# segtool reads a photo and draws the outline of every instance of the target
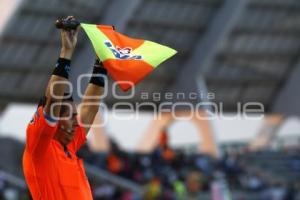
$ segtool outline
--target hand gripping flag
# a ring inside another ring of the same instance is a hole
[[[86,24],[81,23],[81,26],[85,31],[91,41],[97,55],[102,61],[104,66],[113,79],[118,82],[118,84],[123,91],[126,91],[142,80],[160,64],[177,53],[175,50],[157,43],[145,40],[131,38],[115,31],[113,26]]]

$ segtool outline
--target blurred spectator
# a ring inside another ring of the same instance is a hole
[[[175,153],[171,148],[167,147],[166,147],[161,151],[163,151],[162,154],[163,159],[166,161],[170,162],[174,160],[175,158]]]
[[[167,132],[162,132],[157,146],[153,152],[144,154],[121,151],[117,143],[111,140],[111,148],[109,152],[100,154],[106,161],[106,165],[100,164],[103,163],[96,160],[101,156],[97,153],[86,152],[82,155],[87,156],[89,163],[107,170],[112,173],[137,183],[145,187],[145,192],[142,199],[154,200],[155,199],[170,200],[193,199],[198,199],[201,193],[209,193],[212,183],[217,183],[220,193],[226,191],[225,199],[230,196],[229,188],[254,193],[257,200],[294,200],[297,192],[292,186],[288,188],[284,185],[280,184],[269,184],[264,178],[261,173],[248,172],[248,164],[244,160],[240,161],[240,157],[235,152],[231,152],[218,159],[213,158],[207,155],[197,154],[185,154],[184,150],[172,149],[169,145]],[[128,191],[124,191],[117,187],[109,184],[103,184],[94,188],[95,200],[105,199],[136,200],[141,199],[138,195]],[[298,165],[298,157],[295,156],[290,159],[291,167],[297,169]],[[243,200],[251,199],[246,193],[237,195],[240,197],[233,196],[232,199]],[[223,174],[222,181],[219,181],[213,176],[217,172]],[[264,156],[269,152],[261,152],[254,155],[257,156]],[[242,156],[252,153],[250,152],[243,152]],[[226,188],[223,183],[226,183]]]
[[[116,192],[116,187],[114,185],[108,184],[105,184],[98,186],[95,188],[94,188],[93,192],[94,200],[99,200],[112,199],[114,195]]]
[[[159,198],[162,194],[162,189],[161,184],[159,178],[156,177],[152,179],[146,187],[145,198],[145,200],[154,200]]]
[[[228,200],[232,199],[229,190],[228,185],[227,185],[225,177],[223,173],[219,171],[216,171],[214,174],[214,179],[211,184],[212,198],[212,200]]]
[[[119,174],[121,172],[122,168],[122,164],[121,160],[116,154],[112,153],[110,153],[107,158],[107,167],[109,171],[115,174]]]
[[[251,174],[246,174],[248,175],[244,175],[241,179],[242,184],[245,189],[248,189],[253,191],[257,191],[263,189],[263,182],[261,178],[256,174],[255,175]]]
[[[176,197],[176,199],[181,200],[182,200],[186,199],[187,193],[186,188],[183,182],[179,180],[178,180],[174,182],[173,186]]]
[[[202,179],[200,172],[197,171],[194,171],[190,172],[187,176],[186,180],[187,188],[188,192],[192,194],[198,193],[202,188],[202,184],[201,184],[202,182],[201,177]]]
[[[286,195],[286,191],[282,184],[279,183],[275,183],[275,184],[268,188],[265,192],[263,199],[266,200],[284,200],[284,199]]]

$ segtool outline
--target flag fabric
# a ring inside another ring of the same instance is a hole
[[[147,40],[131,38],[115,31],[113,26],[98,25],[81,23],[81,26],[89,37],[97,55],[101,60],[110,75],[118,84],[123,91],[126,91],[142,80],[163,62],[177,53],[177,51],[166,46],[153,42]]]

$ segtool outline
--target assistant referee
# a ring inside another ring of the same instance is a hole
[[[37,110],[32,120],[28,125],[26,133],[26,145],[23,157],[23,169],[27,185],[34,200],[92,200],[91,190],[85,172],[82,161],[75,154],[86,140],[86,135],[89,130],[89,126],[83,126],[83,124],[92,124],[95,116],[98,111],[100,102],[100,96],[103,94],[105,81],[103,76],[106,76],[106,70],[101,67],[100,61],[96,62],[93,70],[93,74],[87,87],[77,114],[77,110],[70,95],[65,95],[66,84],[61,83],[68,81],[71,60],[77,41],[78,30],[67,31],[61,30],[61,40],[62,46],[59,59],[49,81],[43,100],[39,105]],[[73,20],[75,17],[69,16],[66,20]],[[90,99],[91,96],[99,98]]]

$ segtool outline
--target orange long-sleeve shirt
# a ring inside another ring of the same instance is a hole
[[[92,196],[90,186],[87,179],[83,165],[83,162],[76,155],[77,151],[86,140],[86,135],[83,128],[80,126],[76,128],[74,139],[67,147],[67,152],[57,140],[53,139],[57,129],[57,124],[50,125],[45,118],[43,108],[39,107],[32,121],[27,128],[26,145],[23,157],[23,169],[26,181],[32,196],[34,200],[92,200]]]

